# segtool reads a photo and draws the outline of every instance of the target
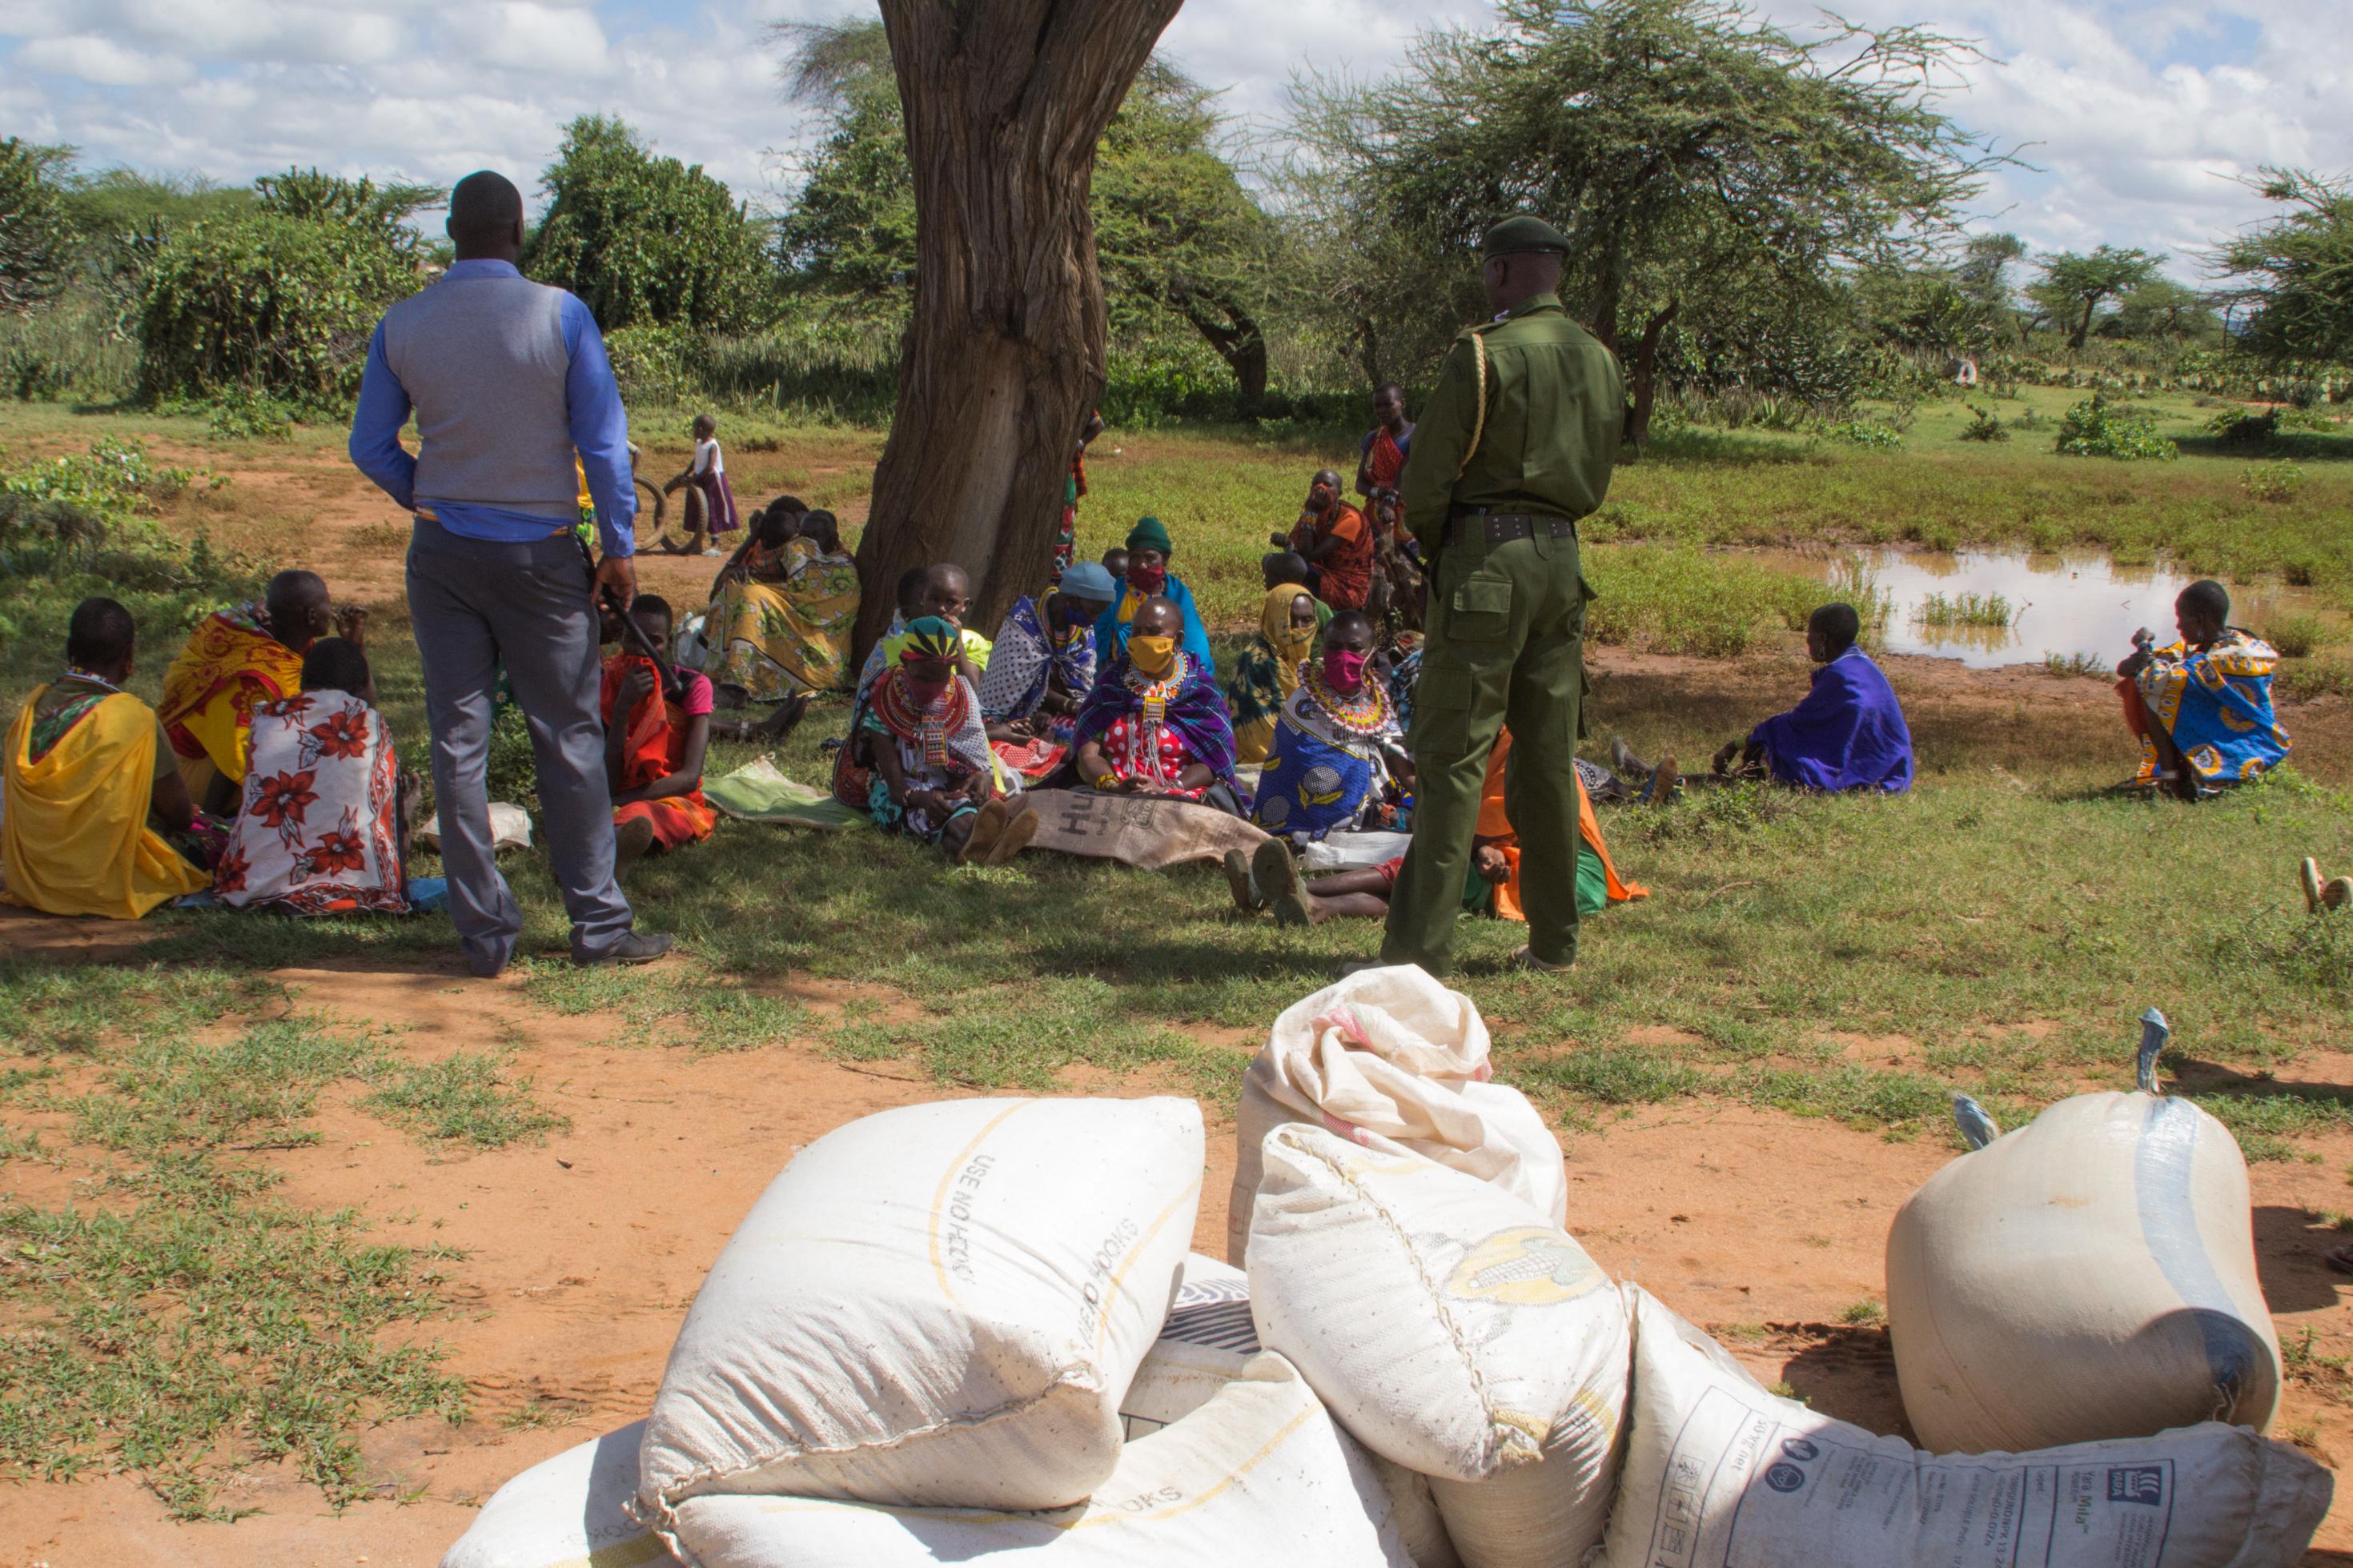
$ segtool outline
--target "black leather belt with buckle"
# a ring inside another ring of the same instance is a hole
[[[1514,512],[1457,510],[1452,521],[1452,542],[1459,544],[1481,541],[1492,546],[1542,535],[1555,539],[1575,538],[1577,526],[1573,520],[1556,515]]]

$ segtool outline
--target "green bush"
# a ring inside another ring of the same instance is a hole
[[[215,438],[286,441],[292,437],[292,414],[280,403],[248,387],[238,386],[227,390],[212,404],[208,430]]]
[[[2109,404],[2104,393],[2095,393],[2093,397],[2072,407],[2063,419],[2055,445],[2060,454],[2109,458],[2120,460],[2170,460],[2179,457],[2176,443],[2159,435],[2151,420],[2130,414]]]
[[[1873,450],[1895,450],[1903,445],[1903,434],[1895,426],[1883,421],[1866,418],[1854,418],[1841,423],[1822,425],[1820,433],[1848,444]]]
[[[416,268],[373,228],[305,220],[265,210],[234,216],[200,222],[165,239],[146,273],[140,307],[140,392],[151,399],[210,396],[227,388],[246,388],[301,406],[340,410],[354,396],[371,335],[385,307],[421,286]]]
[[[2273,617],[2264,626],[2263,636],[2283,657],[2305,659],[2331,637],[2329,625],[2317,616],[2306,614],[2289,614]]]
[[[2283,503],[2291,500],[2304,479],[2304,471],[2292,461],[2282,459],[2258,468],[2252,467],[2242,470],[2241,481],[2242,489],[2253,499],[2263,502]]]
[[[1988,443],[2005,442],[2011,438],[2010,431],[1991,411],[1974,405],[1968,405],[1975,418],[1960,433],[1960,439]]]

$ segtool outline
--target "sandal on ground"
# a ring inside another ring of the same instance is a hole
[[[643,816],[636,816],[622,824],[616,831],[614,874],[617,883],[624,880],[633,868],[653,847],[655,835],[651,822]]]
[[[1237,847],[1226,851],[1222,858],[1222,864],[1235,907],[1245,916],[1254,915],[1264,909],[1266,901],[1259,892],[1252,879],[1250,858]]]
[[[991,867],[1003,865],[1020,854],[1033,842],[1041,826],[1040,815],[1034,808],[1012,816],[988,850],[983,864]]]
[[[1309,898],[1289,846],[1281,838],[1270,838],[1256,848],[1251,860],[1252,879],[1271,908],[1279,925],[1308,926],[1314,923]]]
[[[1511,968],[1542,973],[1567,973],[1573,967],[1572,963],[1549,962],[1536,957],[1530,947],[1523,946],[1513,953],[1508,961]]]
[[[965,842],[956,852],[955,860],[958,866],[971,865],[982,860],[1005,830],[1009,819],[1009,806],[1002,797],[991,799],[977,811]]]

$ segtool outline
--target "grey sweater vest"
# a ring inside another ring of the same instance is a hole
[[[438,503],[492,507],[554,520],[576,520],[578,487],[565,385],[570,362],[562,327],[565,291],[515,277],[444,278],[390,309],[384,321],[385,360],[414,404],[421,445],[414,480],[417,505],[429,510]]]

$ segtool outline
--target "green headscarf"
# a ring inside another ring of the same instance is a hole
[[[1131,552],[1146,549],[1156,551],[1165,556],[1174,553],[1171,540],[1166,526],[1155,516],[1147,515],[1140,518],[1126,538],[1125,548]]]

